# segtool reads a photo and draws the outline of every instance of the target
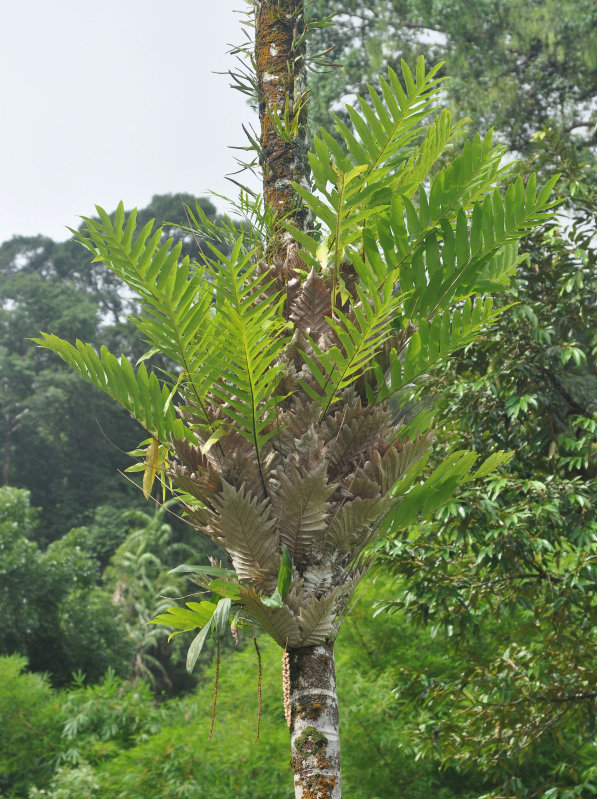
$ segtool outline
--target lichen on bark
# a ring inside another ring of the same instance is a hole
[[[289,650],[291,700],[291,747],[295,786],[296,799],[341,799],[340,747],[333,643],[322,645]]]

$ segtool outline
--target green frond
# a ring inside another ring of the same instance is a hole
[[[454,124],[449,110],[444,108],[428,126],[424,140],[413,151],[396,176],[395,181],[395,190],[412,198],[414,194],[429,176],[433,168],[451,143],[462,134],[466,123],[464,120]]]
[[[94,256],[94,260],[100,260],[135,292],[142,302],[143,313],[131,318],[144,336],[152,351],[159,351],[183,369],[180,379],[181,392],[192,395],[203,413],[205,424],[210,425],[205,406],[206,391],[210,381],[206,369],[206,354],[213,341],[210,310],[212,288],[203,270],[192,266],[188,258],[180,260],[181,242],[173,247],[171,239],[161,244],[162,229],[153,230],[153,219],[137,232],[135,210],[126,220],[122,203],[118,207],[113,222],[103,208],[97,207],[100,222],[85,217],[86,229],[83,233],[75,232],[76,237]]]
[[[380,533],[387,535],[394,531],[401,530],[416,522],[420,518],[425,519],[448,500],[458,486],[475,479],[485,476],[507,462],[512,457],[512,453],[501,451],[492,454],[472,473],[471,469],[479,454],[469,451],[456,451],[447,456],[425,481],[410,486],[404,495],[400,497],[403,487],[398,485],[393,491],[397,499],[395,506],[387,514],[382,523]]]
[[[423,203],[418,211],[406,197],[395,197],[386,221],[389,225],[384,231],[381,222],[378,231],[388,270],[398,270],[401,290],[407,294],[404,304],[404,314],[410,317],[428,316],[481,290],[486,285],[503,285],[519,261],[515,243],[531,229],[550,218],[553,204],[548,198],[556,179],[551,179],[537,196],[535,189],[535,179],[532,175],[525,189],[521,178],[510,186],[503,197],[497,188],[481,200],[472,204],[472,210],[467,214],[462,206],[455,210],[450,204],[453,220],[443,215],[437,223],[430,204]],[[365,242],[366,256],[370,261],[380,257],[370,236]],[[421,188],[420,199],[427,195]]]
[[[389,366],[387,372],[378,371],[377,402],[384,401],[407,385],[426,373],[441,360],[470,343],[502,313],[504,309],[493,310],[493,303],[492,299],[468,298],[462,305],[435,315],[429,323],[425,318],[419,319],[419,327],[411,335],[404,351],[400,352],[393,350],[389,357]]]
[[[172,391],[169,386],[160,382],[153,372],[148,374],[143,362],[136,372],[124,354],[119,360],[103,346],[99,355],[90,344],[85,344],[78,340],[74,345],[52,334],[42,333],[42,338],[33,339],[39,346],[51,350],[89,381],[117,402],[153,436],[161,443],[169,445],[171,436],[193,440],[195,436],[176,415],[172,402]]]
[[[149,623],[163,625],[174,628],[181,632],[187,631],[203,627],[210,622],[216,608],[216,604],[208,601],[200,602],[187,602],[185,608],[177,607],[171,607],[167,608],[167,612],[159,615],[152,619]]]
[[[334,318],[329,318],[329,324],[339,342],[339,346],[335,345],[325,349],[320,347],[312,338],[308,337],[314,357],[302,352],[303,357],[318,387],[317,391],[304,381],[299,381],[307,394],[321,406],[321,419],[325,417],[331,405],[339,400],[341,392],[356,381],[361,374],[369,368],[379,350],[393,333],[392,323],[403,297],[390,295],[381,297],[376,293],[366,293],[358,284],[356,290],[358,301],[353,305],[351,315],[336,309]]]
[[[429,72],[425,72],[424,58],[420,56],[414,77],[406,62],[401,61],[401,69],[406,91],[402,87],[400,79],[392,69],[388,68],[388,81],[380,77],[381,94],[369,86],[369,93],[373,108],[363,99],[359,99],[360,113],[355,108],[346,106],[354,129],[354,133],[340,119],[336,118],[336,129],[344,141],[346,155],[337,166],[346,172],[347,161],[353,165],[366,165],[368,176],[384,165],[392,165],[397,156],[401,156],[403,149],[418,132],[419,123],[427,116],[437,96],[441,79],[434,78],[442,64],[435,65]],[[326,162],[322,157],[318,165],[319,175],[326,176]],[[330,137],[325,137],[326,149],[331,147]],[[338,155],[338,151],[334,149],[331,156]]]
[[[217,373],[218,379],[210,385],[210,394],[217,400],[221,411],[240,434],[253,445],[261,472],[261,453],[264,446],[275,433],[276,410],[279,399],[276,389],[285,368],[279,357],[290,337],[283,332],[288,328],[281,311],[282,298],[266,293],[265,275],[257,275],[257,264],[250,263],[250,255],[241,256],[242,243],[240,238],[229,257],[217,252],[217,262],[211,263],[215,294],[215,310],[213,318],[213,341],[205,357],[211,375]]]
[[[472,140],[468,139],[464,142],[462,150],[447,166],[431,176],[429,190],[423,188],[423,180],[418,187],[418,205],[423,224],[429,227],[443,218],[453,221],[461,208],[467,210],[476,202],[480,201],[508,176],[513,167],[512,162],[504,164],[505,146],[493,144],[493,131],[489,130],[483,138],[477,133]]]

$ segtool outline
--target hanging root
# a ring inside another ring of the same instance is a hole
[[[215,678],[214,695],[213,699],[212,712],[211,723],[208,741],[211,741],[214,727],[216,712],[217,699],[219,679],[220,661],[220,642],[218,639],[217,646],[216,673]]]
[[[287,650],[284,650],[283,655],[283,685],[284,711],[285,717],[288,728],[291,726],[291,714],[290,691],[290,672],[289,655]]]
[[[261,652],[256,637],[253,637],[253,640],[257,654],[258,674],[258,706],[257,729],[255,743],[259,742],[260,732],[260,725],[262,713],[262,667]]]

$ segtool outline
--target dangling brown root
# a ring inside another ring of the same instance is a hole
[[[290,691],[290,670],[289,655],[287,650],[284,650],[283,655],[283,685],[284,711],[285,717],[288,728],[291,726],[291,714]]]
[[[262,662],[260,649],[256,637],[253,637],[253,640],[257,654],[258,672],[258,708],[257,729],[255,743],[259,742],[260,732],[260,724],[262,713]]]
[[[220,661],[220,642],[218,639],[217,646],[216,671],[215,679],[214,692],[212,710],[211,725],[209,734],[208,741],[211,741],[214,727],[216,712],[217,699],[219,679]]]

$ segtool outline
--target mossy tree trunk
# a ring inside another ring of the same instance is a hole
[[[303,0],[260,0],[255,11],[256,36],[255,59],[257,71],[258,99],[261,134],[260,138],[265,204],[273,210],[278,218],[286,218],[300,229],[305,229],[307,213],[290,182],[305,183],[308,172],[307,149],[306,66],[305,20]],[[271,240],[268,257],[278,268],[282,268],[287,256],[288,245],[292,244],[292,237],[279,227]],[[287,129],[281,136],[281,125]]]
[[[289,650],[289,659],[292,765],[294,773],[295,799],[341,799],[340,748],[338,712],[333,644],[328,644]]]
[[[304,0],[260,0],[255,9],[256,39],[255,57],[259,97],[260,139],[265,205],[272,209],[278,219],[285,218],[302,231],[307,227],[307,212],[292,186],[293,182],[308,185],[305,38]],[[341,799],[340,748],[333,643],[289,650],[290,733],[296,799]],[[276,226],[266,255],[284,283],[292,276],[292,263],[296,250],[292,237],[282,227]],[[281,136],[280,125],[288,122]]]

